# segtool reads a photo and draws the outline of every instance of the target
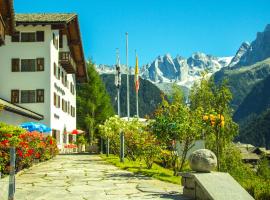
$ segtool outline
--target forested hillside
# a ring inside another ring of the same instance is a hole
[[[154,111],[159,103],[161,103],[161,90],[149,81],[148,80],[140,79],[139,102],[139,115],[140,117],[144,117],[146,115],[151,115]],[[112,74],[103,74],[101,75],[100,75],[106,87],[107,92],[110,94],[111,100],[112,103],[115,111],[117,114],[117,90],[115,85],[114,84],[114,80],[115,76]],[[122,75],[121,88],[120,94],[121,108],[121,116],[123,117],[127,116],[127,104],[126,81],[126,75]],[[136,115],[136,100],[134,84],[134,76],[132,75],[129,80],[130,88],[130,116],[132,116]]]

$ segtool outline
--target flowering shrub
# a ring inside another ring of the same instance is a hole
[[[99,128],[101,135],[104,139],[110,139],[110,148],[111,152],[115,154],[119,154],[120,150],[120,132],[124,132],[125,142],[125,155],[129,160],[136,161],[137,159],[144,160],[148,168],[150,169],[159,154],[161,149],[160,144],[157,139],[152,133],[147,130],[148,129],[146,124],[141,122],[137,119],[135,119],[128,121],[123,120],[116,116],[114,116],[105,121],[104,125],[100,125]]]
[[[9,173],[9,162],[10,157],[9,152],[9,147],[14,146],[16,149],[16,170],[18,171],[24,168],[31,166],[34,162],[39,161],[44,161],[49,159],[56,155],[58,151],[55,139],[50,136],[45,137],[43,134],[36,132],[25,132],[25,130],[14,126],[3,124],[5,123],[0,123],[0,171],[4,173]]]
[[[77,145],[73,144],[68,144],[64,146],[64,148],[73,149],[73,148],[77,148]]]

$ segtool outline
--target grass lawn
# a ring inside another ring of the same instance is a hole
[[[152,169],[147,169],[145,164],[143,160],[142,163],[141,161],[142,165],[140,170],[140,161],[130,161],[127,159],[126,158],[124,163],[121,163],[119,157],[115,155],[111,155],[108,157],[104,154],[100,156],[102,157],[101,158],[110,163],[116,166],[121,169],[127,170],[132,172],[141,174],[158,179],[164,181],[181,185],[181,177],[179,176],[173,176],[173,171],[169,169],[166,169],[154,163]]]

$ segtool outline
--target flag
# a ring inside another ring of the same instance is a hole
[[[135,74],[134,78],[135,86],[136,93],[138,93],[139,87],[139,69],[138,62],[138,58],[136,55],[136,61],[135,70]]]

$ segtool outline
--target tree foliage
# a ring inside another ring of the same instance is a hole
[[[220,161],[227,146],[230,145],[234,138],[238,133],[238,126],[232,119],[232,111],[230,107],[230,102],[232,99],[232,95],[230,91],[226,81],[224,81],[220,84],[215,84],[213,80],[203,76],[201,81],[193,86],[190,95],[190,108],[193,110],[197,109],[201,109],[204,116],[211,116],[205,122],[204,131],[204,135],[206,142],[207,148],[211,149],[217,155],[218,163],[218,170],[221,170]]]
[[[200,107],[193,110],[186,105],[185,105],[183,96],[181,91],[178,87],[174,87],[173,94],[171,98],[171,102],[168,102],[164,97],[162,104],[157,110],[155,115],[155,119],[151,125],[151,128],[153,132],[161,142],[163,142],[167,149],[171,149],[175,152],[175,141],[179,141],[182,147],[181,152],[182,152],[180,165],[179,170],[182,171],[186,158],[187,153],[193,145],[195,141],[201,137],[202,131],[202,112]],[[178,167],[177,164],[178,154],[170,154],[173,156],[174,163],[174,167],[175,175]]]
[[[160,146],[155,136],[149,132],[147,127],[145,123],[140,122],[137,118],[130,121],[126,121],[122,119],[120,119],[117,115],[106,120],[104,124],[99,126],[100,132],[103,139],[109,139],[110,143],[110,147],[111,153],[118,154],[120,153],[120,133],[123,132],[125,139],[125,156],[130,160],[135,161],[139,159],[141,160],[144,159],[146,164],[148,168],[151,168],[155,159],[159,154],[160,150]]]
[[[93,138],[95,133],[98,133],[97,128],[99,124],[103,123],[106,119],[114,114],[113,108],[111,104],[109,95],[107,93],[104,85],[101,79],[95,69],[94,64],[90,61],[88,61],[87,65],[89,81],[88,82],[77,85],[77,125],[79,129],[87,130],[88,134],[88,141],[90,142]]]

